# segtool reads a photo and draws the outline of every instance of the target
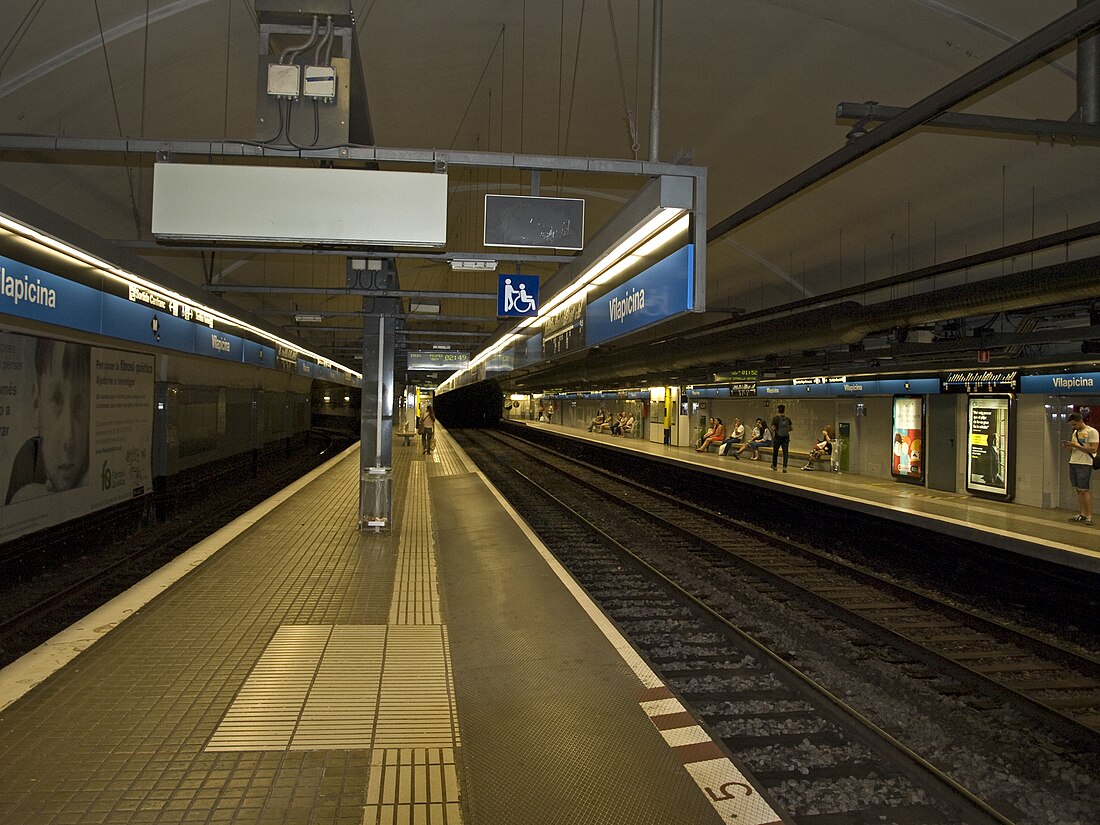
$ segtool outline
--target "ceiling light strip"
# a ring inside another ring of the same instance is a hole
[[[690,212],[682,208],[661,207],[636,229],[610,251],[601,256],[584,270],[579,277],[557,293],[540,308],[538,315],[523,319],[513,332],[473,358],[466,369],[457,372],[445,381],[442,386],[457,382],[459,377],[500,352],[521,336],[517,332],[530,328],[539,328],[550,315],[585,298],[596,286],[607,283],[641,258],[654,252],[686,230],[690,223]]]
[[[109,276],[128,284],[134,284],[211,316],[227,324],[231,325],[315,359],[319,365],[341,369],[362,381],[362,374],[280,337],[200,303],[83,251],[71,245],[0,213],[0,226],[20,236],[87,265]]]

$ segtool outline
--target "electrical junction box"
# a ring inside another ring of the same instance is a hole
[[[273,145],[291,147],[295,144],[308,147],[335,146],[348,143],[350,126],[350,59],[333,57],[329,63],[335,75],[335,96],[320,106],[321,98],[303,98],[295,94],[293,82],[286,97],[269,92],[268,81],[271,68],[279,66],[279,54],[262,54],[257,56],[255,134],[258,141]],[[301,73],[302,64],[283,67]],[[308,111],[302,111],[302,102],[308,102]],[[298,95],[302,83],[299,74]],[[315,133],[315,124],[319,127]]]
[[[319,98],[327,102],[332,100],[336,95],[336,73],[334,68],[330,66],[306,66],[304,70],[304,84],[303,88],[304,96],[308,98]]]
[[[267,95],[284,98],[297,98],[300,93],[300,82],[299,67],[295,65],[287,65],[275,63],[267,66]]]

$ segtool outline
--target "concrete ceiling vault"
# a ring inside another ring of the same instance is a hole
[[[707,213],[714,224],[845,145],[852,123],[835,117],[842,100],[907,107],[1078,7],[1076,0],[1017,3],[989,0],[678,0],[664,3],[660,161],[691,160],[708,169]],[[351,0],[376,144],[387,147],[495,151],[619,159],[648,158],[652,0],[464,0]],[[918,128],[709,244],[707,305],[763,316],[798,301],[811,313],[819,296],[1100,221],[1100,142]],[[0,133],[76,137],[211,140],[253,139],[259,24],[252,0],[4,0],[0,21]],[[151,245],[152,158],[146,154],[0,151],[0,183],[106,239],[133,244],[135,252],[200,288],[203,283],[309,287],[313,292],[228,292],[226,298],[324,352],[346,352],[349,336],[332,327],[359,327],[359,297],[324,292],[345,285],[345,263],[339,255],[231,249],[211,252]],[[1066,122],[1077,109],[1078,46],[1073,41],[967,100],[951,111]],[[866,308],[985,280],[1100,255],[1094,233],[1074,241],[846,298]],[[521,171],[450,168],[448,249],[482,254],[480,200],[485,193],[525,194],[530,180]],[[996,302],[976,303],[955,320],[980,324],[997,314],[995,333],[1013,336],[1028,315],[1028,331],[1090,322],[1088,310],[1100,291],[1047,294],[1037,287],[1036,307],[997,309]],[[586,232],[593,233],[646,182],[640,177],[543,172],[542,193],[586,198]],[[498,328],[491,301],[446,297],[438,320],[407,319],[406,326],[476,350]],[[398,258],[401,289],[463,293],[495,291],[494,273],[454,272],[439,258]],[[821,364],[776,322],[765,350],[773,362]],[[322,330],[295,326],[294,313],[329,313]],[[551,276],[560,262],[523,262],[523,271]],[[737,322],[717,310],[691,320],[696,325]],[[641,376],[625,366],[645,359],[623,356],[615,381]],[[834,343],[815,339],[814,348],[860,349],[838,334]],[[1049,335],[1035,345],[1053,355],[1069,346]],[[861,335],[886,335],[862,315]],[[733,346],[721,358],[739,360]]]

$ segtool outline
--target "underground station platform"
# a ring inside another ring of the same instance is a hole
[[[394,445],[392,529],[358,530],[359,454],[354,447],[198,545],[177,560],[0,673],[0,823],[43,825],[106,823],[401,823],[497,825],[607,823],[778,823],[780,818],[720,745],[712,740],[475,469],[442,429],[434,453]]]

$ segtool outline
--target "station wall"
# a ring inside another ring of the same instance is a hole
[[[841,448],[847,452],[848,472],[898,483],[891,474],[893,418],[893,398],[886,396],[865,396],[857,398],[771,398],[691,399],[690,426],[694,434],[702,418],[721,417],[729,430],[735,417],[741,418],[750,434],[756,416],[770,422],[781,402],[794,423],[790,450],[806,453],[819,438],[822,428],[829,423],[839,432],[841,423],[849,423],[851,436]],[[1096,410],[1091,422],[1094,427],[1100,414],[1100,396],[1057,396],[1023,393],[1015,395],[1015,438],[1012,448],[1014,453],[1015,503],[1042,508],[1076,509],[1076,494],[1069,482],[1066,451],[1060,446],[1070,431],[1065,417],[1071,412]],[[943,463],[954,469],[939,486],[949,492],[967,492],[968,397],[964,392],[937,395],[935,409],[929,408],[924,450],[926,468]],[[637,417],[643,405],[637,401],[558,400],[553,423],[584,430],[597,412],[630,409]],[[512,419],[535,420],[536,403],[528,400],[507,412]]]

